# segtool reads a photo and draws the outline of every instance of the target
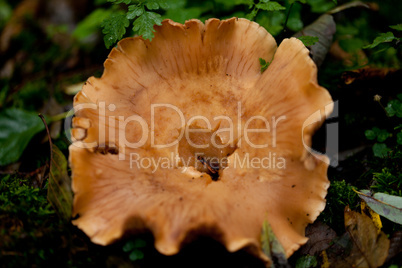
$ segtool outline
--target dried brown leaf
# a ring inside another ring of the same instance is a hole
[[[402,253],[402,231],[396,231],[392,236],[390,240],[390,244],[389,253],[386,261],[388,262],[389,261],[396,256],[401,253]]]
[[[333,240],[337,236],[335,231],[325,224],[320,222],[315,222],[314,224],[310,225],[306,228],[306,235],[309,239],[307,243],[300,249],[300,254],[304,255],[308,254],[312,256],[316,255],[327,249],[330,245]]]
[[[347,206],[344,215],[345,219],[345,227],[347,232],[335,242],[335,243],[329,250],[329,257],[330,267],[362,267],[375,268],[383,265],[388,255],[390,244],[391,243],[384,232],[377,233],[377,229],[371,219],[367,216],[350,210]]]

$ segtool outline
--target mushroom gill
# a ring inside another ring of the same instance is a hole
[[[125,232],[150,230],[154,235],[156,249],[166,255],[176,254],[189,234],[206,234],[221,242],[231,253],[243,248],[267,262],[271,261],[262,253],[260,242],[262,224],[267,218],[275,234],[289,256],[308,240],[304,235],[306,224],[313,222],[325,206],[325,196],[329,183],[326,176],[327,164],[307,152],[302,142],[310,146],[313,133],[332,110],[332,100],[327,90],[318,85],[316,66],[310,58],[308,49],[297,38],[284,39],[278,48],[273,37],[256,23],[243,19],[232,18],[227,20],[209,19],[204,24],[197,20],[187,21],[184,25],[167,20],[155,28],[155,37],[151,42],[138,37],[123,39],[111,52],[105,63],[105,69],[101,78],[91,77],[74,99],[75,117],[72,135],[75,139],[70,148],[70,163],[72,170],[74,198],[73,214],[78,216],[73,222],[89,236],[94,243],[106,245],[122,237]],[[260,73],[259,58],[273,60],[266,72]],[[318,111],[318,117],[306,128],[303,123]]]

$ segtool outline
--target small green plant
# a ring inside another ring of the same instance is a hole
[[[260,10],[271,11],[276,11],[285,10],[286,8],[277,2],[275,1],[264,0],[260,0],[257,4],[251,4],[249,8],[253,10],[245,17],[250,20],[254,20]]]
[[[370,188],[374,190],[374,192],[379,192],[386,193],[390,195],[393,195],[402,196],[402,174],[400,173],[395,173],[395,170],[391,170],[390,168],[386,167],[381,170],[381,172],[374,172],[373,175],[373,182]]]
[[[311,46],[312,46],[319,41],[319,38],[315,36],[302,36],[298,37],[299,41],[300,39],[306,47]]]
[[[374,154],[374,156],[382,158],[386,157],[388,153],[391,149],[387,147],[388,146],[384,143],[391,134],[386,130],[377,128],[378,127],[375,127],[370,130],[366,130],[365,133],[366,138],[370,140],[376,140],[379,142],[374,144],[372,149]]]
[[[381,33],[374,39],[373,43],[370,44],[363,47],[365,49],[372,49],[380,45],[382,45],[382,46],[381,50],[385,50],[391,47],[397,47],[402,39],[395,36],[393,32],[388,32],[384,33]],[[402,31],[402,23],[397,25],[388,26],[392,29],[398,31]]]
[[[146,248],[146,243],[144,240],[138,238],[136,239],[127,241],[123,247],[123,251],[129,254],[129,258],[131,261],[135,261],[140,260],[144,258],[144,254],[142,250],[145,246]]]
[[[374,156],[381,158],[387,157],[392,151],[385,142],[392,137],[396,137],[396,148],[398,145],[402,145],[402,128],[402,124],[393,128],[393,130],[390,134],[386,129],[381,129],[377,127],[373,127],[373,128],[365,131],[365,135],[368,140],[373,140],[377,141],[372,148]],[[385,108],[381,103],[381,96],[376,95],[374,99],[382,107],[386,114],[390,118],[395,116],[398,118],[402,118],[402,94],[398,94],[396,99],[390,100]],[[393,138],[391,142],[395,142]],[[398,152],[394,152],[395,155]]]
[[[132,31],[136,34],[143,36],[144,39],[152,39],[154,36],[154,32],[153,25],[161,25],[162,19],[161,15],[149,10],[165,9],[169,7],[166,0],[137,0],[139,1],[131,0],[107,0],[115,5],[122,4],[127,5],[127,12],[123,12],[121,11],[114,13],[102,22],[101,25],[104,35],[104,41],[107,48],[113,45],[125,35],[127,26],[128,28],[131,20],[133,26]]]
[[[268,68],[272,60],[271,61],[267,61],[262,58],[259,58],[259,60],[261,68],[260,70],[262,74],[267,68]]]
[[[35,188],[29,185],[27,180],[9,175],[7,175],[0,179],[0,214],[5,214],[3,213],[18,215],[23,215],[26,217],[45,217],[55,213],[51,206],[48,202],[46,196],[47,189]]]
[[[395,116],[399,118],[402,118],[402,94],[398,94],[396,99],[390,101],[385,108],[385,110],[388,116],[391,117]]]

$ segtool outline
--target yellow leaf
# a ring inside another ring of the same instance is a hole
[[[351,238],[355,246],[349,256],[355,267],[379,267],[385,262],[390,244],[389,240],[384,232],[377,233],[377,229],[374,224],[368,216],[351,211],[348,206],[345,210],[345,227]]]
[[[330,265],[330,267],[340,268],[347,267],[376,268],[383,265],[388,255],[390,244],[390,242],[386,234],[381,231],[379,233],[374,223],[367,215],[352,211],[346,206],[344,214],[344,219],[346,232],[342,236],[335,240],[333,245],[328,249],[326,251]]]
[[[327,254],[325,250],[323,250],[321,254],[320,254],[322,258],[322,261],[321,268],[329,268],[330,266],[330,265]]]
[[[377,233],[378,235],[381,231],[383,225],[382,224],[380,217],[381,216],[374,211],[367,205],[365,201],[362,200],[361,203],[361,211],[368,212],[369,215],[374,224],[377,229]]]

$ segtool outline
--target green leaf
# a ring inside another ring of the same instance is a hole
[[[72,35],[74,37],[79,41],[82,42],[93,34],[100,30],[100,28],[102,21],[109,17],[113,11],[100,8],[99,8],[97,9],[96,9],[81,21],[77,26],[73,32]]]
[[[166,0],[147,0],[145,3],[148,9],[152,10],[156,10],[160,8],[160,7],[164,9],[168,9],[169,7],[169,6]]]
[[[150,0],[145,3],[145,4],[147,8],[151,10],[155,10],[159,9],[159,5],[157,1],[153,0]]]
[[[257,9],[260,9],[268,11],[274,11],[285,10],[286,8],[278,3],[279,2],[275,2],[269,1],[270,2],[262,3],[258,3],[256,6]]]
[[[358,194],[360,198],[364,200],[371,209],[380,215],[398,224],[402,224],[402,197],[390,195],[383,193],[376,193],[372,196],[369,190],[361,190]]]
[[[293,5],[291,9],[289,9],[288,20],[286,26],[289,29],[295,32],[302,30],[304,24],[301,17],[302,5]]]
[[[258,9],[254,8],[250,13],[246,15],[246,19],[250,20],[254,20],[258,12]]]
[[[134,21],[133,27],[133,31],[139,35],[140,35],[145,39],[149,39],[151,40],[154,36],[154,31],[153,27],[156,23],[156,25],[161,25],[162,20],[161,15],[158,14],[153,12],[145,12]]]
[[[280,34],[282,31],[284,27],[284,23],[286,19],[286,15],[282,12],[264,12],[266,13],[259,16],[254,20],[259,24],[262,25],[270,34],[274,36]]]
[[[378,134],[377,135],[377,141],[379,142],[383,142],[390,136],[390,132],[389,134],[386,130],[380,130]]]
[[[397,133],[397,143],[401,145],[402,145],[402,132],[398,132],[400,133]]]
[[[278,267],[286,267],[289,265],[288,264],[285,251],[283,247],[279,242],[274,233],[268,221],[266,220],[265,220],[262,228],[261,243],[264,254],[268,256],[271,260],[275,259],[278,263]]]
[[[298,31],[302,29],[304,24],[303,23],[301,19],[296,17],[290,17],[287,23],[287,28],[288,28],[293,31]]]
[[[373,48],[377,46],[382,43],[387,43],[391,42],[396,39],[397,39],[393,34],[392,32],[388,32],[386,33],[382,33],[377,37],[374,40],[372,44],[364,46],[363,48],[365,49],[369,48]]]
[[[372,130],[377,136],[381,131],[382,130],[377,127],[373,127]]]
[[[135,249],[142,248],[146,246],[146,242],[142,239],[136,238],[138,239],[133,240],[129,240],[123,247],[123,251],[125,252],[129,252]]]
[[[316,267],[318,263],[316,257],[314,256],[306,255],[301,257],[296,261],[296,263],[295,268],[307,268]]]
[[[144,253],[141,251],[136,249],[134,250],[133,250],[129,256],[129,259],[132,261],[140,260],[144,258]]]
[[[69,221],[71,217],[73,199],[71,185],[71,179],[68,175],[67,168],[67,161],[64,155],[57,146],[53,145],[52,148],[52,158],[49,177],[47,199],[48,197],[49,202],[53,207],[61,218],[67,221]]]
[[[366,138],[370,140],[374,140],[377,136],[377,134],[372,130],[366,130],[365,133]]]
[[[386,111],[388,115],[389,116],[391,117],[395,115],[398,117],[402,117],[402,102],[398,100],[391,100],[387,105],[385,108]]]
[[[111,2],[115,4],[119,4],[123,3],[127,5],[131,3],[131,0],[108,0],[106,1]]]
[[[382,143],[375,143],[373,146],[372,151],[373,149],[374,156],[382,158],[385,158],[391,150],[391,149],[386,146],[386,144]]]
[[[17,161],[21,156],[29,142],[33,137],[36,134],[45,129],[43,123],[36,113],[29,112],[22,110],[11,108],[0,113],[0,167]]]
[[[124,14],[113,14],[108,18],[104,20],[101,24],[102,29],[103,28],[102,32],[105,34],[104,38],[104,42],[107,48],[108,48],[113,45],[119,40],[121,39],[126,32],[126,29],[129,25],[129,21]]]
[[[268,62],[261,58],[259,58],[260,66],[261,64],[261,68],[260,70],[262,74],[269,66],[271,62],[269,60]]]
[[[386,109],[385,110],[388,116],[390,117],[394,116],[396,112],[392,107],[393,106],[388,106],[384,108]]]
[[[391,28],[398,31],[402,31],[402,24],[398,24],[396,25],[388,26]]]
[[[319,40],[319,38],[315,36],[302,36],[298,37],[299,41],[300,39],[306,47],[311,46],[318,42]]]
[[[298,2],[304,4],[308,3],[307,2],[307,0],[289,0],[289,4],[294,4],[292,3]]]
[[[131,240],[129,241],[123,246],[123,250],[124,252],[128,252],[132,251],[135,247],[135,245],[134,241]]]
[[[131,19],[133,19],[141,15],[145,12],[145,10],[143,6],[134,5],[130,5],[128,8],[128,11],[126,15],[126,18],[130,20]]]

